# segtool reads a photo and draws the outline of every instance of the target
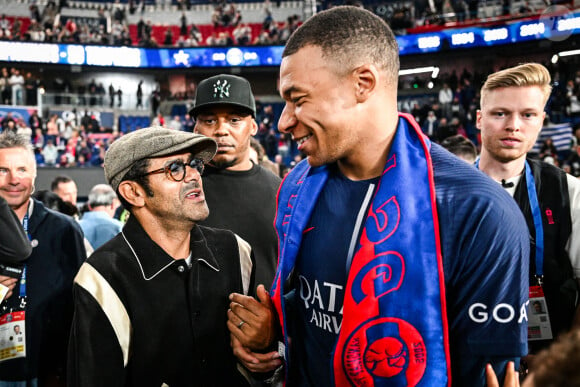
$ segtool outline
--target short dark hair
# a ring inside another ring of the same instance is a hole
[[[129,170],[123,177],[120,182],[127,181],[133,181],[137,183],[142,186],[148,196],[152,197],[154,194],[150,186],[148,176],[142,176],[146,173],[149,166],[149,159],[141,159],[134,163]],[[117,188],[117,196],[122,205],[127,211],[131,212],[132,206],[120,193]]]
[[[73,181],[72,178],[69,177],[64,175],[59,175],[52,180],[51,185],[51,191],[56,191],[54,190],[58,189],[59,184],[63,183],[67,183]]]
[[[338,6],[319,13],[310,18],[291,35],[282,54],[283,58],[294,54],[303,47],[310,45],[321,47],[324,58],[332,61],[342,68],[344,74],[365,63],[373,63],[380,69],[387,71],[390,82],[396,84],[398,80],[399,58],[397,41],[392,31],[385,21],[371,12],[360,7],[348,6]]]
[[[442,141],[440,145],[452,153],[459,156],[472,156],[474,160],[477,156],[477,151],[476,147],[472,141],[463,136],[458,134],[458,135],[449,136]]]

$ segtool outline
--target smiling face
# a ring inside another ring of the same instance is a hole
[[[217,143],[218,147],[217,152],[210,164],[220,169],[237,170],[248,170],[252,168],[252,164],[250,160],[250,138],[257,133],[257,124],[251,115],[235,107],[227,105],[219,105],[210,107],[197,115],[196,120],[195,132],[213,138]]]
[[[204,196],[201,178],[200,174],[197,169],[186,166],[186,174],[184,180],[179,182],[173,180],[164,173],[159,173],[148,176],[149,185],[152,195],[145,196],[145,201],[144,206],[147,212],[160,222],[183,223],[181,222],[195,223],[206,219],[209,214],[209,210]],[[188,152],[151,159],[147,171],[154,171],[169,166],[172,162],[180,160],[187,164],[193,156]]]
[[[359,135],[364,129],[357,121],[357,101],[355,97],[355,83],[350,78],[348,74],[341,77],[324,57],[321,48],[317,46],[307,45],[293,54],[283,58],[280,70],[280,92],[285,101],[285,106],[278,123],[279,132],[290,133],[298,145],[298,149],[308,157],[308,161],[313,167],[346,159],[352,154],[352,150],[359,144]]]
[[[488,91],[481,102],[481,109],[477,114],[477,128],[481,130],[482,146],[482,158],[488,156],[497,161],[504,163],[516,160],[525,159],[527,153],[533,146],[542,127],[545,114],[544,109],[545,97],[539,86],[527,86],[525,87],[510,87],[500,88]]]
[[[25,215],[29,199],[33,191],[34,183],[36,175],[36,168],[33,156],[29,150],[17,147],[15,148],[8,148],[0,149],[0,195],[6,200],[8,204],[17,214],[21,219]]]

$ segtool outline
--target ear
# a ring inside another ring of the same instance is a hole
[[[252,127],[250,133],[251,136],[255,136],[257,133],[258,129],[258,125],[255,119],[253,117],[251,121],[252,123]]]
[[[353,75],[355,82],[355,95],[358,103],[363,102],[367,100],[376,90],[378,85],[379,77],[379,73],[374,65],[370,64],[365,64],[358,67],[353,71]]]
[[[118,188],[119,194],[130,204],[135,207],[143,207],[145,203],[145,198],[146,194],[143,188],[137,182],[131,181],[124,181],[120,183]]]
[[[480,130],[481,130],[481,119],[482,115],[481,110],[478,109],[476,113],[476,128]]]

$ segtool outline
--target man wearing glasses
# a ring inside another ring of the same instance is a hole
[[[201,178],[205,162],[211,160],[216,151],[216,141],[201,135],[154,127],[140,130],[124,136],[112,144],[105,157],[105,176],[131,215],[121,233],[97,250],[80,269],[74,284],[75,311],[69,350],[68,384],[76,387],[99,386],[189,386],[196,385],[243,386],[248,384],[236,369],[236,362],[231,352],[226,321],[229,294],[234,291],[248,292],[253,285],[253,258],[250,245],[230,231],[207,228],[196,224],[208,216],[209,212],[204,195]]]

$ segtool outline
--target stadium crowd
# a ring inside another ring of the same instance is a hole
[[[67,2],[50,0],[42,9],[35,3],[31,3],[29,18],[17,18],[6,15],[0,16],[0,40],[72,43],[150,47],[178,47],[248,45],[283,45],[294,30],[302,23],[300,10],[282,20],[275,20],[272,11],[273,7],[280,6],[279,2],[264,2],[262,22],[244,21],[243,11],[234,2],[212,1],[213,11],[207,13],[207,21],[198,25],[188,22],[187,14],[193,4],[188,1],[176,1],[175,21],[170,25],[157,25],[154,17],[145,14],[146,5],[165,6],[164,2],[130,1],[126,3],[104,1],[99,3],[97,17],[73,17],[61,15],[61,9],[68,6]],[[481,15],[480,7],[488,3],[477,0],[435,1],[367,1],[359,2],[327,0],[319,3],[319,11],[343,4],[355,4],[373,11],[387,21],[396,34],[415,33],[418,29],[444,25],[450,21],[456,27],[464,23],[484,20],[489,15]],[[500,11],[494,10],[490,16],[495,20],[528,17],[539,14],[547,6],[547,2],[532,2],[525,0],[518,6],[512,6],[512,2],[504,1]],[[141,14],[140,20],[135,24],[129,24],[128,15]]]
[[[399,84],[399,110],[413,115],[424,131],[430,138],[439,143],[448,137],[459,134],[469,139],[479,149],[481,143],[475,121],[480,98],[478,87],[484,80],[486,73],[465,69],[461,72],[441,73],[434,86],[427,87],[427,82],[418,77],[412,78],[401,78]],[[23,119],[16,119],[9,113],[0,120],[2,130],[14,130],[30,138],[36,149],[39,166],[80,167],[101,166],[103,154],[113,140],[124,133],[118,126],[104,127],[94,116],[78,114],[75,119],[65,120],[57,115],[41,118],[36,111],[26,123]],[[534,149],[535,156],[548,159],[551,163],[561,166],[576,176],[580,175],[579,155],[576,145],[580,143],[580,71],[576,71],[573,64],[561,61],[556,64],[546,64],[554,80],[552,93],[546,108],[549,117],[544,126],[568,123],[567,146],[558,145],[558,150],[550,139],[545,146]],[[261,104],[258,99],[257,123],[258,127],[256,138],[264,148],[265,154],[270,161],[280,164],[281,170],[286,171],[300,158],[296,145],[287,135],[279,133],[277,126],[279,107],[275,110],[277,103]],[[0,96],[4,105],[36,105],[37,87],[43,86],[45,81],[37,78],[27,71],[23,78],[18,68],[5,68],[0,69]],[[53,80],[53,85],[48,90],[74,92],[62,95],[75,95],[79,108],[117,106],[116,99],[120,102],[118,91],[111,86],[107,97],[103,85],[91,80],[87,84],[69,85],[63,88]],[[177,130],[192,131],[194,122],[188,114],[164,116],[157,111],[151,113],[153,123],[170,127]],[[149,104],[158,107],[161,101],[158,88],[149,97]],[[75,103],[68,97],[56,97],[56,105]],[[192,96],[167,96],[162,97],[171,100],[183,100],[185,104]],[[411,93],[405,94],[405,90],[424,90],[422,94]]]

